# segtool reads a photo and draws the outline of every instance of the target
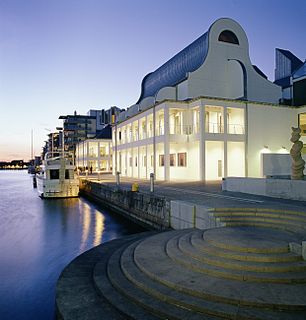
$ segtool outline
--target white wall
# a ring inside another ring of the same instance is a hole
[[[245,175],[245,157],[244,142],[228,142],[227,145],[227,176],[240,177],[244,177]]]
[[[199,173],[200,175],[199,164],[199,142],[198,141],[191,143],[180,143],[178,144],[174,143],[170,143],[170,154],[175,154],[176,161],[175,166],[170,166],[170,180],[180,180],[184,181],[189,180],[199,180],[200,178]],[[177,153],[183,153],[186,152],[187,154],[187,167],[179,167],[177,161]]]
[[[297,126],[297,119],[296,112],[293,108],[268,105],[258,105],[249,103],[248,106],[247,116],[248,114],[248,149],[247,153],[248,171],[248,177],[262,177],[261,158],[261,153],[266,152],[278,153],[281,148],[284,147],[289,151],[292,145],[290,141],[291,135],[291,126]],[[268,150],[264,150],[264,146],[268,146]]]
[[[158,92],[156,96],[156,101],[161,101],[167,99],[176,99],[176,88],[174,87],[165,87],[158,91]]]
[[[222,141],[206,141],[205,144],[205,179],[208,180],[221,180],[223,175],[224,169],[224,142]],[[221,160],[222,162],[222,174],[220,177],[218,174],[218,161]]]
[[[177,85],[177,94],[178,100],[184,100],[188,98],[189,98],[189,90],[188,86],[189,84],[188,80],[186,80]]]
[[[275,153],[270,153],[266,154],[262,154],[262,158],[263,176],[268,176],[291,175],[291,169],[292,159],[290,154],[286,153],[287,154]],[[306,155],[302,155],[303,159],[306,160]],[[306,169],[305,168],[304,173],[305,174],[306,173]]]
[[[248,40],[244,31],[238,23],[230,19],[218,19],[211,27],[209,31],[209,49],[205,61],[202,66],[195,71],[190,73],[188,80],[188,97],[192,98],[202,96],[229,98],[235,98],[243,92],[243,88],[239,88],[241,85],[241,73],[237,67],[230,61],[235,60],[239,60],[245,67],[247,75],[247,96],[249,100],[262,102],[277,103],[282,96],[281,87],[276,85],[260,76],[254,69],[250,60]],[[218,37],[221,32],[227,29],[235,33],[239,41],[239,45],[228,43],[218,41]]]

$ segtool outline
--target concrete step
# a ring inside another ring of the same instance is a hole
[[[272,218],[282,220],[294,221],[298,221],[304,223],[306,223],[306,215],[288,214],[289,213],[277,212],[270,212],[266,211],[262,212],[253,211],[255,212],[249,211],[227,211],[225,212],[216,212],[215,211],[214,216],[219,218],[222,217],[238,217],[236,216],[253,217]]]
[[[306,211],[299,211],[285,210],[266,208],[248,207],[246,208],[241,207],[237,208],[216,208],[209,210],[215,214],[229,213],[237,213],[242,212],[246,214],[250,213],[251,214],[255,213],[257,214],[261,214],[270,213],[282,215],[290,215],[304,217],[306,218]]]
[[[181,307],[196,313],[202,313],[201,320],[205,315],[205,319],[217,319],[214,317],[232,319],[276,319],[274,320],[286,319],[292,315],[283,311],[279,312],[275,310],[263,310],[251,307],[228,304],[204,299],[192,296],[186,293],[174,290],[151,279],[139,270],[134,262],[134,251],[138,244],[135,242],[125,249],[121,256],[121,268],[126,278],[143,291],[152,296],[152,299],[158,299],[173,305]],[[306,315],[304,314],[295,314],[296,318],[302,319]]]
[[[244,270],[243,268],[239,269],[231,268],[228,266],[216,265],[210,264],[206,262],[197,260],[192,258],[181,251],[178,246],[178,238],[171,238],[167,243],[166,247],[166,251],[169,257],[175,262],[180,264],[186,268],[194,271],[204,273],[213,276],[217,277],[221,277],[227,279],[242,281],[278,283],[288,284],[293,283],[306,283],[306,271],[294,272],[268,272],[252,271]]]
[[[207,241],[204,241],[203,236],[203,230],[197,232],[193,232],[190,237],[190,242],[193,247],[200,252],[204,254],[211,254],[215,256],[232,259],[233,260],[242,261],[265,262],[284,262],[303,261],[301,256],[298,255],[291,252],[266,254],[262,253],[242,252],[233,250],[220,248],[213,245]]]
[[[107,260],[114,250],[127,242],[135,239],[135,235],[121,239],[115,240],[101,246],[96,247],[84,253],[72,261],[62,272],[57,283],[56,290],[56,313],[58,319],[71,320],[81,319],[96,320],[101,319],[101,315],[103,315],[103,319],[110,320],[122,320],[127,319],[121,314],[105,299],[99,296],[92,280],[92,273],[95,265],[103,256],[103,259]]]
[[[180,251],[187,257],[191,257],[191,258],[210,265],[232,270],[241,270],[259,272],[289,272],[306,271],[306,262],[302,260],[298,261],[288,262],[281,262],[277,261],[277,263],[273,262],[251,261],[238,261],[229,256],[225,257],[221,257],[217,255],[213,251],[207,252],[200,251],[191,244],[191,239],[192,233],[180,237],[178,240],[178,246]]]
[[[109,260],[108,265],[108,276],[109,280],[118,293],[124,297],[127,302],[123,305],[114,299],[113,300],[114,305],[128,316],[134,319],[154,319],[158,318],[167,319],[191,319],[198,320],[203,319],[203,314],[186,309],[174,304],[170,304],[162,299],[158,299],[132,283],[125,275],[122,271],[120,264],[121,256],[126,249],[123,247],[116,251]],[[97,283],[97,287],[104,286],[102,282]],[[215,320],[215,317],[208,317],[207,320]],[[98,270],[96,269],[94,274],[98,274]],[[132,308],[136,304],[138,308]],[[134,245],[138,245],[136,241]]]
[[[273,224],[280,225],[284,225],[291,228],[299,230],[305,230],[306,232],[306,220],[304,221],[293,220],[281,218],[268,217],[264,216],[256,216],[258,215],[250,216],[239,215],[235,215],[233,216],[222,216],[217,218],[218,221],[227,223],[228,222],[241,222],[239,221],[248,222],[256,222]]]
[[[155,320],[160,318],[153,315],[149,313],[140,306],[137,302],[133,301],[126,295],[124,295],[119,291],[117,289],[110,280],[108,271],[109,265],[109,261],[114,254],[113,252],[109,259],[101,259],[95,266],[93,272],[93,280],[95,284],[96,289],[100,296],[107,300],[125,319],[144,319]],[[119,250],[124,249],[130,242],[124,244],[115,250],[115,254]],[[120,274],[117,275],[120,277]]]
[[[204,273],[196,272],[183,266],[178,264],[168,257],[163,246],[169,239],[169,235],[165,233],[158,236],[153,236],[139,243],[134,252],[134,260],[138,268],[148,277],[174,290],[210,301],[226,303],[266,309],[288,310],[295,311],[302,310],[306,311],[306,303],[305,298],[306,289],[305,285],[262,283],[247,282],[221,278]]]
[[[295,241],[295,236],[287,233],[277,231],[272,228],[269,229],[247,227],[241,228],[229,228],[221,227],[223,228],[218,228],[206,230],[203,233],[203,240],[216,247],[239,252],[252,253],[274,254],[283,253],[289,253],[289,242]]]
[[[224,226],[227,227],[251,227],[264,228],[280,230],[290,232],[297,234],[305,234],[305,232],[304,228],[299,227],[286,224],[278,224],[271,222],[267,222],[251,221],[247,222],[248,221],[243,221],[228,222],[224,222]]]

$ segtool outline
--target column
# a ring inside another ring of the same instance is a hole
[[[137,150],[137,165],[138,173],[137,171],[138,178],[139,180],[140,176],[140,148],[138,145]],[[139,126],[138,129],[139,130]],[[137,132],[139,133],[139,131]]]
[[[201,101],[199,112],[199,166],[200,180],[203,181],[205,180],[205,107],[206,106],[202,105],[202,101]]]
[[[131,171],[131,177],[133,177],[134,171],[134,154],[133,145],[131,148],[131,156],[132,160]]]
[[[223,113],[224,131],[224,158],[223,156],[224,168],[223,176],[226,177],[227,177],[227,171],[228,173],[227,164],[227,142],[228,132],[227,115],[227,109],[226,105],[223,109]]]
[[[165,181],[169,181],[170,179],[170,140],[169,142],[170,135],[169,116],[169,106],[165,104],[164,107],[164,153],[164,179]]]
[[[98,170],[99,172],[101,168],[100,165],[101,160],[100,149],[100,142],[98,142],[98,151],[97,149],[98,153],[97,155],[98,157],[97,156],[98,161]]]

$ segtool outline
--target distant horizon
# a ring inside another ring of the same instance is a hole
[[[82,0],[49,0],[45,1],[33,0],[13,0],[0,2],[0,106],[1,112],[0,161],[31,158],[31,129],[34,133],[34,154],[39,155],[49,132],[62,125],[62,121],[57,118],[61,115],[72,114],[76,110],[78,114],[85,114],[90,109],[106,109],[114,105],[125,109],[135,103],[140,96],[141,82],[145,75],[159,67],[208,30],[211,24],[219,18],[228,17],[238,22],[245,31],[249,41],[251,61],[273,81],[274,73],[275,48],[282,48],[290,51],[303,61],[306,57],[306,44],[301,35],[306,28],[306,1],[295,0],[294,20],[289,22],[288,12],[292,12],[292,5],[286,1],[269,0],[265,1],[220,0],[209,3],[198,0],[185,1],[181,0],[157,0],[153,2],[113,0],[83,2]]]

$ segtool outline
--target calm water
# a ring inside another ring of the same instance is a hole
[[[61,271],[71,260],[83,252],[101,243],[129,234],[141,231],[140,228],[101,209],[82,198],[78,199],[52,200],[41,200],[38,196],[36,190],[32,188],[32,179],[25,171],[0,171],[0,319],[29,319],[33,320],[40,319],[54,319],[54,308],[55,286]]]

